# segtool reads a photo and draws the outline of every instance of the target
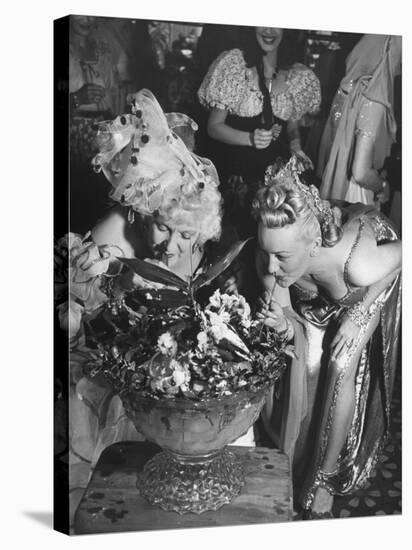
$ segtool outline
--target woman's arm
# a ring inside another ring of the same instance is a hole
[[[304,152],[302,149],[300,135],[299,124],[299,120],[288,120],[286,127],[289,144],[290,152],[300,158],[301,160],[307,168],[313,168],[313,165],[310,159]]]
[[[338,330],[331,344],[332,358],[340,358],[357,340],[366,328],[371,318],[375,315],[377,310],[370,311],[370,307],[376,299],[397,276],[401,270],[401,241],[395,241],[378,246],[370,235],[357,249],[351,261],[348,275],[350,283],[354,285],[368,287],[367,292],[362,300],[349,309],[343,318]]]
[[[357,286],[369,287],[376,284],[380,284],[384,281],[390,282],[391,278],[394,279],[399,272],[401,267],[402,257],[402,242],[399,240],[380,245],[370,238],[364,241],[357,249],[350,263],[348,275],[350,284]]]
[[[401,269],[400,267],[379,281],[373,284],[368,288],[367,292],[362,300],[351,307],[343,318],[338,330],[331,344],[331,356],[336,359],[340,358],[356,341],[365,331],[370,321],[376,314],[380,307],[378,303],[375,308],[370,309],[375,300],[396,277],[400,273]]]
[[[258,149],[262,149],[268,147],[273,137],[271,130],[257,129],[252,133],[235,129],[226,124],[226,120],[228,112],[229,111],[215,108],[210,111],[207,128],[209,136],[217,140],[230,145],[249,146],[255,147]]]
[[[301,150],[302,150],[300,138],[300,134],[299,125],[297,120],[288,120],[286,126],[289,143],[291,151],[296,153]]]
[[[376,193],[383,191],[385,178],[375,169],[373,167],[373,138],[362,134],[358,134],[356,141],[354,158],[353,160],[351,173],[354,180],[357,184]]]
[[[136,256],[135,251],[137,244],[133,239],[133,232],[129,230],[127,219],[126,219],[123,207],[115,207],[101,220],[100,220],[92,230],[91,235],[94,242],[98,245],[112,245],[117,246],[123,251],[125,258],[132,258]]]
[[[364,98],[361,102],[356,122],[354,153],[351,169],[351,174],[353,178],[359,185],[376,193],[382,192],[385,178],[375,167],[378,160],[383,164],[383,158],[379,160],[374,158],[375,141],[382,138],[381,134],[388,131],[383,123],[387,115],[387,107],[380,103]],[[382,167],[378,165],[377,168]]]
[[[232,145],[251,146],[252,144],[250,138],[249,132],[233,129],[225,123],[228,111],[214,108],[210,112],[207,128],[209,136],[224,143]]]
[[[362,301],[363,306],[367,309],[370,307],[375,300],[385,289],[398,275],[401,271],[401,267],[392,272],[388,276],[376,283],[369,286],[368,290]]]

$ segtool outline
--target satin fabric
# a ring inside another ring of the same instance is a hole
[[[398,356],[401,302],[401,281],[399,276],[377,298],[383,302],[382,312],[370,320],[366,341],[347,358],[347,368],[356,367],[355,396],[355,412],[335,471],[325,479],[321,471],[321,465],[330,435],[330,423],[339,393],[341,380],[337,380],[333,387],[327,387],[326,380],[330,363],[329,346],[347,309],[351,305],[350,296],[346,303],[337,303],[331,300],[323,302],[323,307],[319,309],[319,297],[296,296],[293,302],[295,312],[290,316],[295,328],[294,344],[297,358],[292,361],[288,373],[282,382],[278,398],[273,395],[268,399],[262,413],[263,422],[274,444],[287,452],[293,466],[293,475],[296,498],[304,508],[310,508],[316,488],[320,485],[327,486],[329,491],[339,495],[348,494],[360,487],[371,474],[388,431],[390,416],[390,402]],[[391,223],[374,209],[364,207],[364,214],[373,228],[378,242],[395,240],[397,235]],[[353,208],[353,215],[359,215],[359,208]],[[354,300],[359,299],[359,292],[354,292]]]

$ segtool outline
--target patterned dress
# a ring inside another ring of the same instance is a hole
[[[303,64],[296,63],[287,70],[285,77],[285,86],[281,91],[272,90],[270,94],[273,122],[282,126],[282,133],[267,149],[259,150],[251,147],[227,145],[220,143],[215,147],[215,161],[220,176],[223,182],[231,175],[241,176],[248,181],[255,181],[262,178],[266,167],[274,162],[277,156],[289,157],[288,144],[284,127],[287,120],[297,121],[308,113],[314,113],[319,109],[321,100],[320,83],[315,74]],[[242,51],[238,48],[222,53],[211,66],[198,91],[198,96],[201,104],[208,109],[221,109],[229,112],[225,123],[237,130],[252,131],[256,128],[262,128],[263,95],[259,87],[257,69],[247,67]]]

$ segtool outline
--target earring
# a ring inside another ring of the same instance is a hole
[[[128,217],[127,215],[128,221],[128,222],[131,226],[134,223],[135,219],[135,214],[132,208],[129,208],[128,213]]]
[[[313,257],[317,256],[318,255],[321,244],[318,239],[316,239],[310,252],[310,256]]]
[[[197,242],[195,242],[192,246],[192,253],[196,252],[198,249],[201,254],[203,251],[203,247]]]

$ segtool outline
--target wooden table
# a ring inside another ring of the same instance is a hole
[[[199,515],[192,513],[181,514],[171,511],[166,511],[151,505],[140,496],[136,483],[136,474],[159,449],[156,445],[146,442],[128,442],[111,445],[101,455],[75,517],[74,529],[76,534],[83,534],[214,526],[221,526],[284,522],[292,519],[292,487],[289,463],[287,456],[279,451],[261,447],[230,447],[230,449],[242,458],[245,474],[245,484],[240,494],[217,511],[205,512]]]

